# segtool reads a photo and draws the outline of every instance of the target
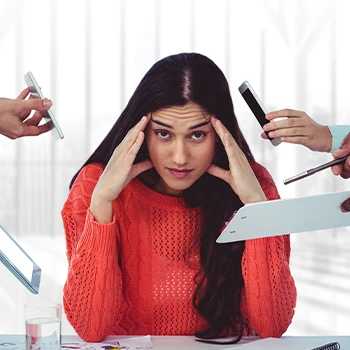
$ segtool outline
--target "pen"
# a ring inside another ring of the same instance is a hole
[[[292,177],[287,179],[283,181],[285,185],[304,178],[314,174],[320,171],[328,168],[334,165],[344,163],[349,156],[348,154],[347,156],[340,158],[335,158],[335,159],[331,161],[314,168],[312,168]]]

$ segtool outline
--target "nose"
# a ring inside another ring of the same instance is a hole
[[[189,157],[188,152],[187,146],[183,140],[177,140],[173,145],[172,156],[172,160],[178,167],[182,167],[187,164],[188,158]]]

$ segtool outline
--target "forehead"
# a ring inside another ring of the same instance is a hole
[[[197,104],[193,103],[188,103],[183,106],[173,106],[155,111],[152,114],[153,119],[161,121],[168,124],[175,125],[178,123],[184,124],[185,123],[192,124],[198,122],[208,121],[210,119],[210,115],[203,108]]]

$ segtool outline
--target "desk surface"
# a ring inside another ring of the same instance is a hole
[[[314,347],[323,345],[327,343],[336,341],[339,342],[341,350],[350,350],[350,336],[321,336],[299,337],[288,336],[277,339],[270,338],[266,339],[261,339],[257,337],[246,337],[243,342],[235,345],[219,345],[207,344],[196,341],[194,337],[190,336],[152,336],[151,339],[155,350],[180,350],[184,349],[193,350],[203,350],[214,349],[218,350],[227,349],[235,349],[242,348],[247,350],[252,349],[264,349],[275,350],[279,349],[288,350],[308,350]],[[6,342],[19,342],[24,343],[24,335],[0,335],[0,344]],[[78,336],[62,336],[62,342],[79,341]],[[0,346],[0,350],[5,350],[7,347]],[[107,339],[111,340],[116,337],[110,336]]]
[[[340,345],[340,350],[350,350],[350,336],[332,336],[298,337],[288,336],[277,339],[261,339],[253,336],[251,339],[244,339],[244,342],[234,345],[214,345],[197,342],[194,337],[186,337],[182,336],[174,337],[170,336],[166,337],[161,337],[157,336],[155,337],[151,337],[155,350],[170,350],[180,349],[203,350],[214,349],[218,350],[225,349],[237,349],[241,348],[246,350],[251,349],[264,349],[275,350],[279,349],[288,350],[308,350],[314,347],[326,344],[327,343],[337,341]]]

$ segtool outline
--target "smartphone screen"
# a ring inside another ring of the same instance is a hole
[[[265,118],[267,112],[265,108],[251,87],[249,83],[245,81],[239,88],[239,91],[251,110],[261,126],[262,127],[266,124],[270,122],[270,121]],[[281,143],[281,139],[279,138],[273,138],[269,137],[267,133],[265,133],[268,138],[273,145],[276,146]]]

